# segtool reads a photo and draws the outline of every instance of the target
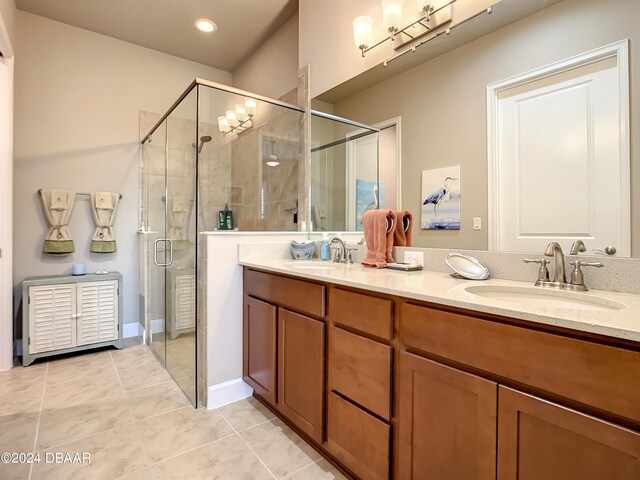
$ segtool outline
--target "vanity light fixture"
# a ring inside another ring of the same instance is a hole
[[[217,30],[217,25],[212,21],[208,19],[202,18],[201,18],[194,21],[194,26],[201,31],[208,33],[211,33]]]
[[[431,0],[417,0],[417,7],[420,17],[406,26],[402,26],[403,22],[403,0],[382,0],[382,9],[383,27],[389,32],[389,36],[375,44],[370,46],[372,39],[373,22],[371,17],[365,15],[357,17],[353,22],[354,36],[356,47],[361,50],[362,57],[370,50],[391,39],[394,51],[423,37],[439,27],[451,22],[451,16],[436,21],[433,16],[453,3],[457,0],[451,0],[437,9],[430,2]]]
[[[247,97],[244,100],[244,104],[236,104],[233,110],[229,110],[222,116],[218,116],[218,123],[219,131],[225,135],[235,132],[240,133],[252,127],[253,123],[253,118],[257,110],[257,100]]]

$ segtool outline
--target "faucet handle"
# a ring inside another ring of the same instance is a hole
[[[354,263],[352,253],[353,251],[357,251],[359,249],[356,247],[347,247],[346,250],[347,250],[346,255],[346,259],[348,263]]]
[[[583,273],[581,269],[582,266],[589,267],[593,267],[600,268],[604,267],[604,264],[597,262],[585,262],[577,260],[575,261],[571,261],[570,264],[575,266],[575,267],[571,275],[571,284],[579,286],[584,287],[583,290],[586,290],[586,287],[584,283],[584,277]]]
[[[338,246],[332,246],[329,248],[335,252],[333,262],[334,262],[338,263],[342,261],[342,252],[340,247]]]
[[[536,263],[541,265],[538,271],[538,278],[536,284],[539,284],[539,282],[549,282],[549,272],[547,266],[551,261],[548,259],[534,259],[526,258],[522,261],[525,263]]]

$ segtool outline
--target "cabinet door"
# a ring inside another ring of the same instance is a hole
[[[398,464],[398,478],[405,479],[472,480],[495,479],[496,439],[497,384],[487,380],[402,351],[399,358]]]
[[[84,345],[109,341],[117,339],[119,334],[118,289],[118,281],[110,281],[79,283],[77,285],[77,345]]]
[[[284,415],[320,444],[323,439],[324,359],[325,329],[324,322],[309,318],[280,308],[278,314],[278,392],[277,407]]]
[[[260,396],[273,405],[276,403],[276,307],[251,297],[245,296],[244,309],[244,321],[243,378]]]
[[[33,287],[29,287],[29,354],[38,353],[67,348],[76,346],[76,284],[61,284]]]
[[[501,386],[499,387],[498,480],[565,480],[569,479],[592,480],[612,479],[619,480],[637,480],[640,476],[640,434],[635,432],[547,401]]]

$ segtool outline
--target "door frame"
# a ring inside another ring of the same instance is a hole
[[[0,220],[0,247],[1,251],[0,262],[0,371],[12,368],[14,351],[13,338],[13,252],[12,248],[13,238],[13,140],[14,54],[4,21],[0,16],[0,65]]]
[[[630,100],[629,81],[629,38],[596,49],[487,85],[487,149],[488,171],[488,250],[500,250],[499,225],[500,212],[499,177],[499,96],[501,92],[610,58],[616,58],[619,80],[620,102],[620,166],[621,178],[627,178],[629,181],[620,184],[620,193],[622,200],[622,238],[621,251],[630,251],[631,219],[630,198],[630,142],[629,121]]]

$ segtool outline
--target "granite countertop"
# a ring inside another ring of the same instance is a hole
[[[533,283],[490,278],[484,281],[457,280],[446,273],[427,271],[405,272],[365,267],[359,264],[344,265],[316,260],[303,262],[283,259],[267,259],[245,258],[240,257],[240,265],[298,277],[383,293],[412,299],[534,322],[640,342],[640,295],[595,290],[571,293],[576,296],[596,297],[604,303],[621,302],[625,307],[619,310],[609,309],[587,310],[546,305],[542,302],[535,305],[520,303],[516,300],[493,299],[466,292],[465,287],[484,285],[512,287],[532,287]],[[541,294],[549,293],[553,299],[554,291],[540,289]]]

